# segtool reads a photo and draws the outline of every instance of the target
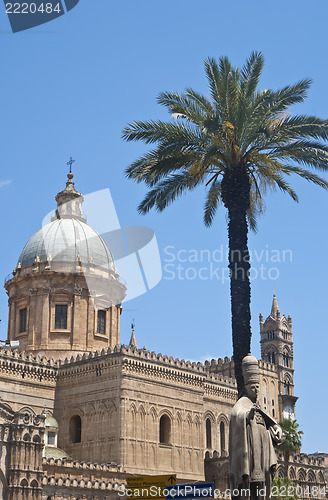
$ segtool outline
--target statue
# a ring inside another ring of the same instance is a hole
[[[230,485],[232,496],[247,500],[266,499],[270,498],[272,480],[276,469],[277,460],[273,444],[280,444],[282,437],[282,429],[272,417],[262,410],[258,403],[259,385],[259,371],[258,360],[249,354],[242,359],[242,368],[245,386],[242,394],[232,409],[230,420],[229,439],[229,461]]]

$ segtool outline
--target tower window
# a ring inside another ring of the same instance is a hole
[[[162,415],[160,419],[159,438],[160,443],[165,444],[170,444],[171,438],[171,421],[168,415]]]
[[[211,427],[211,422],[209,418],[207,418],[206,421],[206,448],[211,449],[212,447]]]
[[[19,333],[26,332],[27,322],[27,309],[25,308],[19,310]]]
[[[69,432],[70,442],[73,443],[79,443],[81,442],[81,438],[82,424],[81,418],[79,415],[75,415],[70,418],[69,425]]]
[[[287,381],[285,381],[284,384],[284,393],[285,395],[289,395],[290,393],[290,383]]]
[[[269,352],[268,355],[268,362],[272,364],[275,364],[275,353],[273,352]]]
[[[289,361],[288,356],[287,354],[283,354],[283,366],[288,367],[289,365]]]
[[[67,318],[68,306],[66,305],[56,305],[55,308],[55,329],[67,329]]]
[[[106,332],[106,311],[104,310],[98,310],[97,315],[97,333],[104,335]]]

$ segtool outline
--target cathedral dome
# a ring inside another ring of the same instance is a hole
[[[109,271],[115,271],[114,259],[112,254],[102,237],[93,229],[82,220],[78,218],[73,217],[69,218],[62,218],[56,219],[47,224],[32,236],[24,248],[18,260],[18,266],[21,267],[32,265],[36,262],[44,263],[45,262],[57,262],[87,265],[91,264],[97,267],[104,268]]]

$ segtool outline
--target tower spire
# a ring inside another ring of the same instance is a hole
[[[274,318],[276,319],[277,315],[280,315],[280,311],[278,305],[275,293],[274,292],[272,306],[270,315]]]
[[[129,346],[137,348],[137,344],[134,329],[135,328],[134,319],[132,323],[131,322],[131,327],[132,333],[131,331],[131,336],[129,344]]]

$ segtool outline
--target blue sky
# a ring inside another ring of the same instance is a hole
[[[189,85],[207,94],[203,63],[205,57],[227,55],[235,65],[241,65],[253,49],[262,51],[266,59],[260,87],[276,89],[308,76],[314,81],[305,104],[293,107],[293,112],[328,117],[327,84],[327,49],[326,24],[328,9],[326,2],[285,1],[265,2],[256,0],[227,2],[207,0],[117,2],[105,0],[81,1],[75,8],[60,18],[35,29],[13,34],[1,3],[0,17],[1,97],[0,199],[2,236],[0,274],[3,278],[12,271],[23,247],[32,234],[41,227],[42,219],[54,206],[54,195],[65,186],[66,162],[71,154],[76,160],[74,167],[76,188],[84,194],[109,187],[121,225],[140,225],[152,228],[155,232],[162,258],[163,280],[147,293],[126,303],[122,316],[121,341],[129,342],[131,319],[135,319],[138,345],[177,357],[196,360],[232,356],[229,285],[214,275],[201,280],[198,273],[209,262],[182,262],[181,279],[172,279],[167,267],[168,251],[183,258],[207,250],[213,252],[227,246],[226,213],[221,209],[211,229],[203,227],[202,217],[204,193],[201,189],[177,202],[161,214],[154,212],[142,218],[135,209],[145,193],[144,187],[124,178],[124,168],[147,148],[141,144],[123,143],[121,129],[135,119],[168,118],[165,110],[156,103],[156,96],[163,90],[181,91]],[[267,210],[260,221],[258,235],[250,235],[250,249],[253,253],[253,267],[260,275],[252,281],[252,311],[253,353],[259,355],[258,314],[269,315],[274,289],[282,312],[293,317],[295,371],[295,393],[298,397],[297,418],[304,433],[303,452],[328,451],[328,437],[325,431],[327,407],[325,390],[327,347],[327,323],[326,319],[328,268],[325,257],[328,241],[326,216],[328,203],[328,193],[295,178],[293,184],[301,199],[297,205],[279,192],[266,197]],[[6,337],[7,299],[4,289],[0,294],[1,339]],[[219,276],[226,262],[214,263]],[[266,269],[260,277],[261,264]],[[196,273],[196,279],[186,279]],[[197,271],[186,271],[190,266]]]

